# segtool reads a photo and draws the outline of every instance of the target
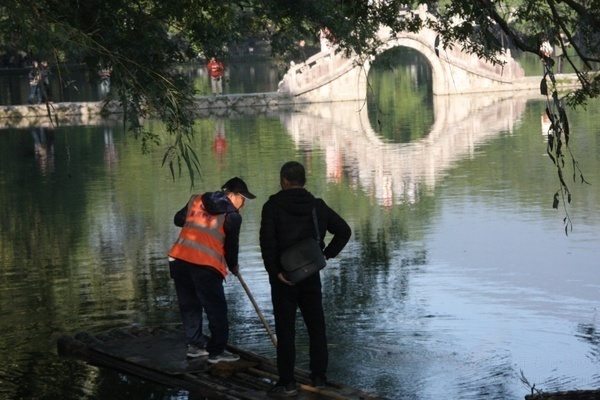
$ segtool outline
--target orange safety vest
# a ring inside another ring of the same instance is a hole
[[[204,207],[202,200],[201,195],[196,195],[191,198],[188,204],[188,209],[185,222],[176,241],[169,252],[168,256],[194,264],[212,267],[218,271],[225,278],[227,274],[227,267],[225,257],[225,234],[224,230],[225,214],[220,214],[214,215],[207,212]]]

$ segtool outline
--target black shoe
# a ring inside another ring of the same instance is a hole
[[[297,395],[296,383],[292,381],[284,385],[279,383],[278,383],[266,392],[268,396],[277,397],[292,397]]]
[[[326,379],[322,377],[316,377],[312,379],[312,386],[318,389],[325,389],[326,385]]]

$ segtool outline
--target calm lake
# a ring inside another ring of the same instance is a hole
[[[273,327],[268,279],[261,260],[258,237],[262,203],[278,189],[278,169],[289,159],[303,162],[308,172],[307,190],[324,199],[350,223],[354,235],[345,250],[322,271],[330,353],[329,378],[393,399],[522,399],[531,391],[520,379],[521,375],[542,391],[600,389],[600,140],[599,101],[591,102],[586,109],[568,110],[572,132],[571,151],[590,185],[574,181],[570,159],[565,167],[573,202],[552,209],[553,194],[560,189],[556,171],[547,154],[541,118],[545,100],[536,93],[432,97],[429,66],[415,53],[404,51],[394,69],[374,68],[371,75],[373,92],[366,103],[315,104],[292,112],[271,112],[231,118],[227,114],[198,120],[193,144],[203,169],[192,187],[189,176],[175,177],[160,163],[170,140],[159,122],[147,121],[147,127],[160,134],[162,143],[143,155],[140,142],[124,129],[119,118],[100,120],[89,126],[35,127],[0,129],[0,399],[188,399],[188,393],[57,356],[56,338],[81,331],[99,332],[117,327],[179,324],[175,291],[168,273],[166,254],[178,232],[171,219],[193,193],[216,190],[232,176],[241,176],[258,197],[244,206],[240,257],[241,273],[266,317]],[[230,308],[231,344],[274,358],[275,351],[267,333],[239,282],[231,276],[225,286]],[[233,69],[226,92],[276,91],[278,74],[264,65],[240,65]],[[307,335],[298,319],[298,367],[307,368]],[[203,91],[209,88],[202,67],[189,74]],[[564,218],[571,220],[573,228],[565,234]]]

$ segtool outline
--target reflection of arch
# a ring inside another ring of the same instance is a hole
[[[348,179],[358,188],[373,195],[382,204],[392,204],[399,201],[417,202],[419,193],[431,190],[453,165],[458,160],[468,157],[473,157],[477,146],[505,132],[511,132],[525,109],[527,97],[537,96],[537,92],[531,92],[521,97],[480,95],[434,96],[434,109],[435,121],[426,137],[407,144],[387,143],[370,127],[366,107],[359,111],[360,104],[350,102],[310,105],[301,112],[281,114],[282,121],[289,133],[298,145],[309,142],[312,147],[326,149],[337,148],[339,152],[336,158],[327,153],[327,159],[341,160],[341,166]]]

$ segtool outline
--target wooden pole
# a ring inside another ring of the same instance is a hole
[[[262,313],[259,307],[251,293],[248,287],[244,281],[239,271],[236,275],[248,296],[254,307],[258,315],[266,329],[275,347],[277,347],[277,342],[275,337],[271,330],[269,325]]]

